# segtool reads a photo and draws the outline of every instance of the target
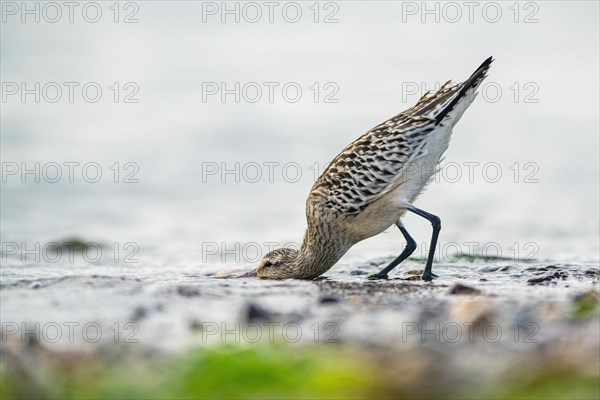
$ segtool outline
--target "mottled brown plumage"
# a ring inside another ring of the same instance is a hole
[[[436,172],[441,156],[448,146],[452,129],[476,96],[476,89],[484,78],[492,60],[490,56],[464,83],[453,84],[449,81],[433,94],[427,93],[411,108],[374,127],[349,145],[333,160],[313,185],[306,203],[307,229],[300,250],[277,249],[264,256],[257,269],[258,277],[277,279],[290,278],[309,279],[317,277],[329,269],[356,243],[380,233],[396,223],[405,235],[400,219],[408,209],[430,220],[439,231],[439,219],[411,205]],[[423,279],[429,280],[434,276],[431,272],[431,260],[427,260],[429,273],[423,275]],[[435,231],[433,246],[438,239]]]

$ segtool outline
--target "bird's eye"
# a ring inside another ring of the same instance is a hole
[[[270,261],[265,261],[264,266],[265,267],[269,267],[273,265]]]

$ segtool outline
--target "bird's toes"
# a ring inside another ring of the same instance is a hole
[[[423,274],[421,278],[422,278],[423,281],[429,282],[433,280],[433,278],[437,278],[439,276],[433,273],[428,273],[430,274]]]
[[[369,275],[367,279],[370,280],[379,280],[383,279],[386,280],[388,279],[388,275],[387,274],[383,274],[377,273],[375,274]]]

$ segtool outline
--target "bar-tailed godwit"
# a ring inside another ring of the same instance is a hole
[[[448,147],[453,128],[477,95],[476,90],[485,77],[493,60],[491,56],[464,82],[457,84],[447,82],[435,93],[427,93],[411,108],[374,127],[349,145],[332,161],[313,185],[306,203],[307,227],[300,250],[284,248],[274,250],[265,255],[254,272],[261,278],[280,279],[290,278],[307,279],[316,278],[330,269],[354,244],[380,233],[395,224],[407,241],[407,245],[398,257],[371,278],[386,278],[389,272],[414,252],[417,245],[400,220],[408,210],[430,221],[433,229],[428,256],[422,275],[422,280],[429,281],[436,277],[432,272],[432,263],[441,225],[439,217],[415,207],[414,202],[436,172],[442,155]]]

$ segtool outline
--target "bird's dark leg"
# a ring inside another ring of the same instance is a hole
[[[436,246],[439,234],[441,227],[441,221],[439,217],[417,208],[411,205],[412,206],[407,207],[408,210],[430,221],[432,225],[433,230],[429,252],[425,267],[422,276],[422,280],[429,281],[438,276],[432,273],[432,265]]]
[[[389,272],[413,253],[417,247],[415,240],[413,239],[405,228],[399,220],[396,225],[400,230],[407,242],[407,244],[402,253],[387,266],[378,273],[369,276],[369,279],[386,279]]]

